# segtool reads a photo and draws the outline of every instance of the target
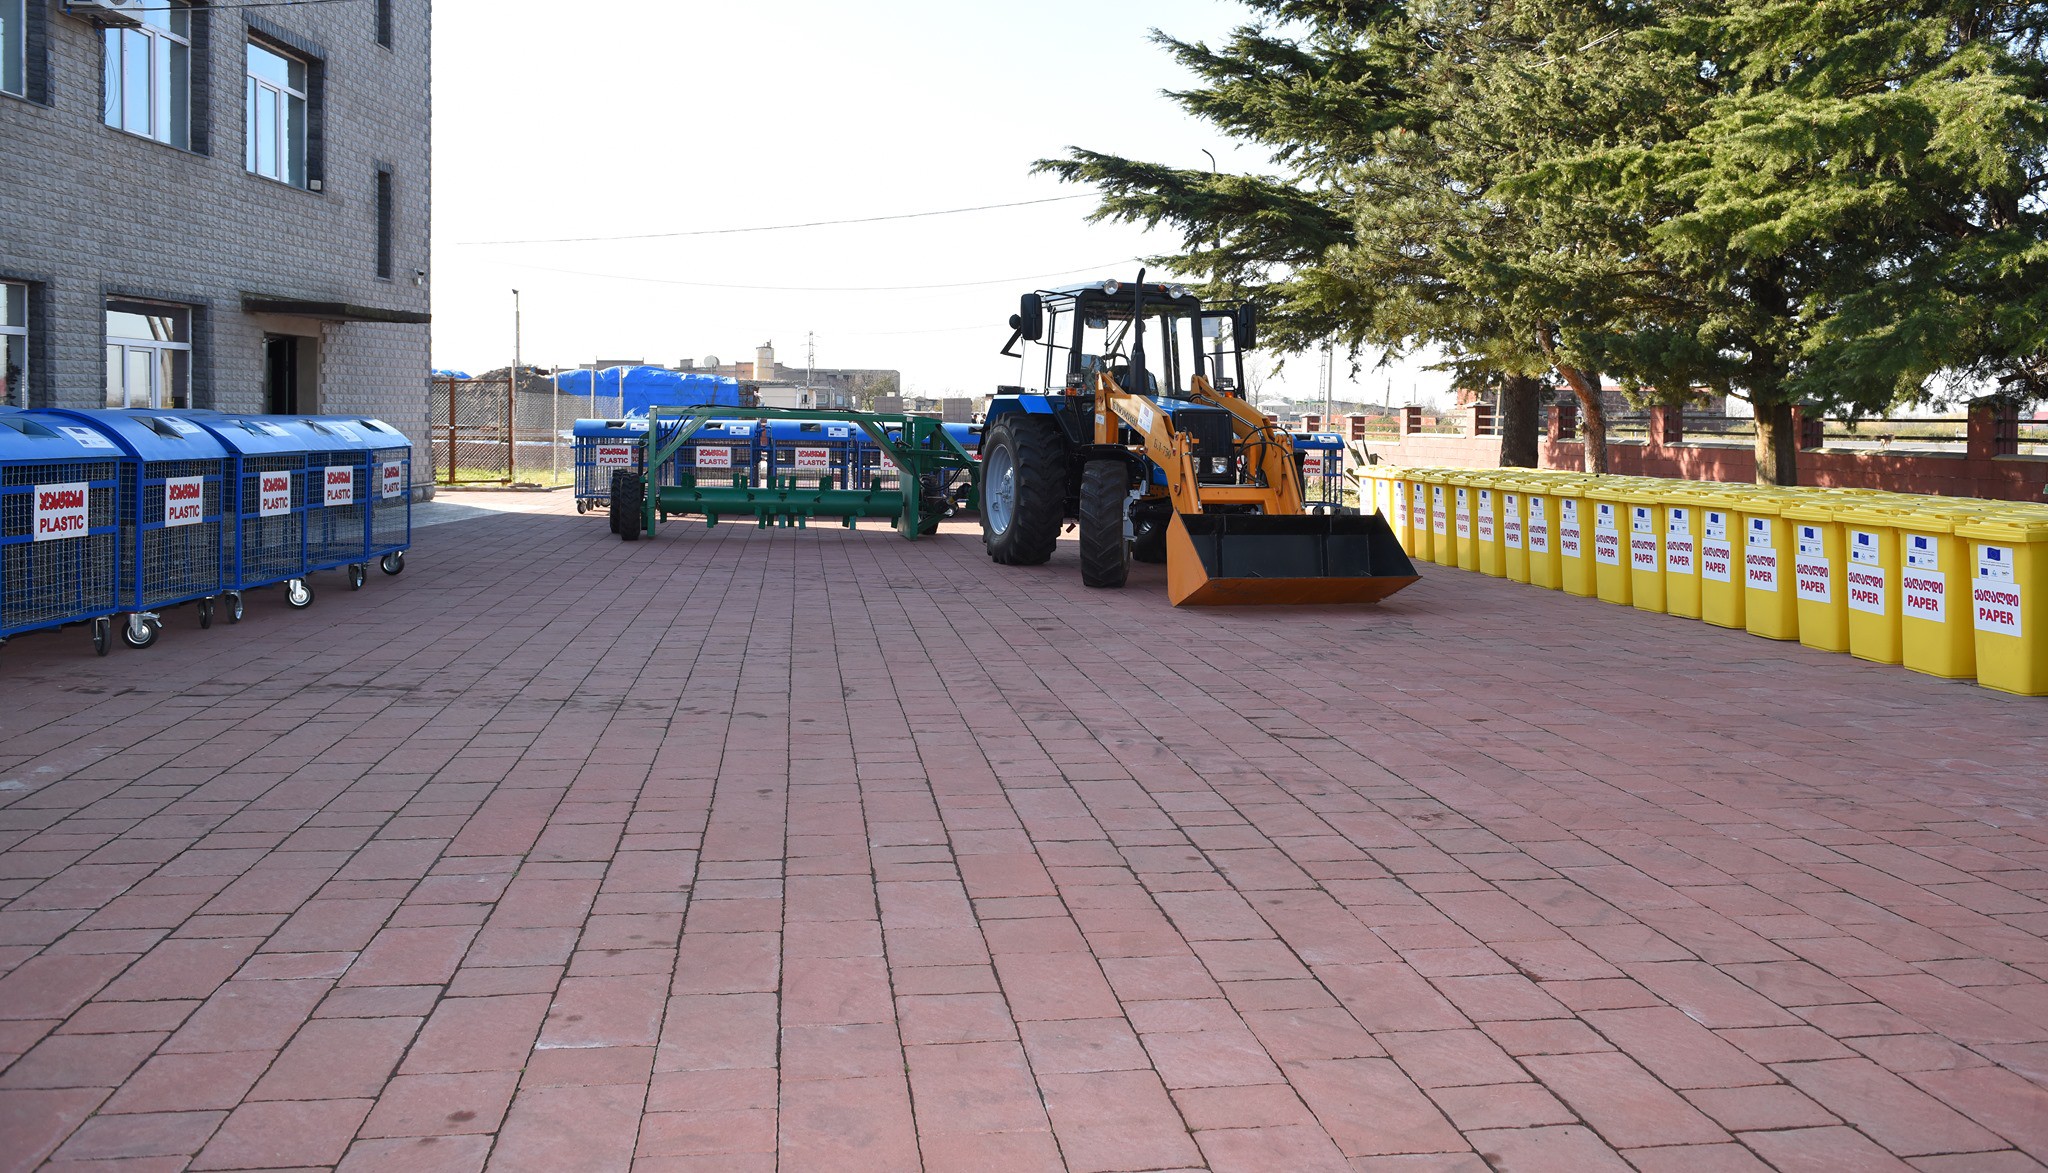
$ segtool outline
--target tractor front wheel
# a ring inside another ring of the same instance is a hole
[[[1127,464],[1117,460],[1095,460],[1085,466],[1079,500],[1078,536],[1084,586],[1096,588],[1122,588],[1126,582],[1130,565],[1124,525],[1130,486],[1130,474]]]
[[[1007,415],[986,431],[983,444],[982,516],[985,547],[994,562],[1011,565],[1039,565],[1047,561],[1055,550],[1064,513],[1066,485],[1066,454],[1055,423],[1049,416]]]

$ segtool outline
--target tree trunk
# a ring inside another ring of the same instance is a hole
[[[1542,383],[1532,376],[1511,373],[1504,376],[1500,394],[1499,424],[1501,439],[1500,466],[1534,468],[1539,465],[1538,429],[1538,403]]]
[[[1756,483],[1769,486],[1792,486],[1798,484],[1797,467],[1798,437],[1791,403],[1778,401],[1759,401],[1754,404],[1755,423]]]
[[[1538,327],[1538,342],[1556,371],[1571,389],[1579,402],[1584,456],[1583,471],[1603,475],[1608,471],[1606,421],[1597,381],[1576,367],[1561,360],[1557,352],[1557,328],[1547,322]]]

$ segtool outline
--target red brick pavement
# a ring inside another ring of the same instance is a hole
[[[181,612],[154,650],[94,659],[77,631],[16,640],[0,665],[0,1168],[459,1170],[1537,1170],[2020,1170],[2048,1159],[2048,863],[2043,704],[1441,568],[1377,610],[1173,611],[1149,567],[1121,594],[1082,590],[1070,546],[1047,568],[995,568],[967,526],[915,545],[876,531],[676,527],[629,546],[555,499],[495,500],[503,512],[421,530],[406,575],[349,594],[331,574],[304,613],[261,591],[241,627],[202,632]]]

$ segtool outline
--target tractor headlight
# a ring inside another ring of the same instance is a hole
[[[1190,292],[1184,285],[1172,285],[1167,288],[1167,292],[1170,298],[1177,300],[1186,298]]]
[[[1114,296],[1120,291],[1121,287],[1120,283],[1114,279],[1107,279],[1101,283],[1101,291],[1108,295]]]

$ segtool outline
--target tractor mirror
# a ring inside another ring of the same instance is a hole
[[[1239,308],[1236,341],[1240,352],[1248,352],[1256,348],[1257,307],[1255,303],[1248,302]]]
[[[1021,296],[1019,314],[1012,320],[1013,328],[1017,329],[1024,340],[1036,341],[1042,338],[1044,329],[1042,301],[1037,293],[1028,293]]]

